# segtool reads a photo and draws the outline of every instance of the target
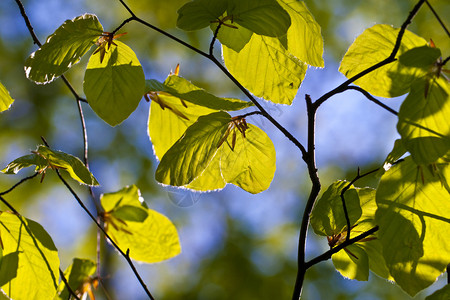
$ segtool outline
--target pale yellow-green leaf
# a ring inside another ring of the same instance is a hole
[[[0,215],[0,233],[3,245],[3,256],[0,267],[0,285],[4,293],[13,299],[18,300],[41,299],[52,299],[55,295],[58,284],[59,272],[59,260],[57,250],[51,238],[41,225],[31,220],[3,211]]]
[[[225,188],[226,182],[223,177],[221,172],[220,165],[220,155],[218,151],[212,160],[203,172],[189,184],[184,187],[195,190],[200,191],[206,191],[219,190]]]
[[[321,35],[321,28],[307,8],[305,3],[303,1],[293,0],[278,0],[278,3],[289,13],[291,20],[291,25],[288,30],[287,35],[287,41],[288,51],[300,60],[312,66],[319,67],[324,67],[324,61],[322,57],[323,53],[323,39]]]
[[[335,267],[339,272],[343,276],[350,279],[355,279],[359,281],[367,281],[369,274],[369,259],[365,251],[357,244],[353,244],[348,246],[344,249],[332,255],[332,261]]]
[[[449,261],[450,253],[450,241],[448,237],[450,230],[450,192],[443,186],[441,176],[430,168],[416,165],[411,157],[407,157],[404,161],[395,165],[384,174],[377,190],[376,199],[378,207],[376,214],[376,221],[379,226],[378,236],[383,247],[383,254],[390,273],[400,287],[412,296],[432,284],[445,269]],[[449,174],[450,163],[446,163],[435,166],[441,170],[441,174]]]
[[[0,83],[0,112],[2,112],[9,109],[9,108],[14,101],[11,97],[7,89]]]
[[[206,115],[216,111],[202,106],[193,104],[189,102],[184,102],[188,108],[184,107],[180,99],[169,95],[160,94],[159,97],[169,108],[162,109],[160,105],[153,100],[150,107],[148,126],[148,134],[152,142],[154,152],[158,159],[161,159],[170,147],[181,137],[188,127],[194,123],[200,115]],[[185,116],[186,118],[181,117],[179,113]]]
[[[399,119],[397,126],[398,131],[402,137],[402,143],[409,152],[417,164],[427,164],[432,163],[450,151],[450,86],[446,79],[442,77],[438,78],[434,77],[431,79],[418,80],[411,86],[411,91],[402,104],[398,115]]]
[[[97,115],[111,126],[118,125],[127,118],[137,107],[144,93],[145,87],[145,79],[142,67],[135,53],[126,45],[116,40],[113,42],[118,46],[112,45],[107,51],[101,63],[100,56],[101,52],[94,54],[90,57],[84,79],[83,87],[88,103]]]
[[[229,123],[231,120],[231,116],[224,112],[216,112],[208,115],[199,117],[196,122],[189,127],[183,135],[163,156],[155,174],[156,180],[164,184],[175,186],[184,186],[192,182],[196,177],[200,176],[209,164],[216,153],[220,142],[226,131]]]
[[[134,185],[113,193],[103,194],[100,199],[102,206],[107,213],[109,213],[105,220],[107,232],[118,245],[121,250],[126,253],[129,249],[129,255],[133,260],[149,263],[153,263],[163,261],[178,255],[181,251],[177,230],[171,221],[165,216],[153,210],[147,208],[141,201],[140,193],[137,187]],[[134,206],[147,212],[147,216],[145,220],[133,221],[121,219],[114,215],[114,211],[119,209],[125,206]]]
[[[287,51],[278,39],[270,37],[253,34],[250,40],[239,53],[225,46],[222,47],[225,64],[230,73],[246,88],[255,95],[279,104],[291,104],[298,90],[307,70],[307,65],[299,60]]]
[[[364,70],[386,59],[391,53],[394,47],[399,30],[388,25],[378,24],[370,28],[365,30],[353,43],[348,50],[343,59],[340,66],[339,71],[348,78],[350,78]],[[413,80],[426,75],[425,71],[420,68],[405,67],[396,61],[375,70],[355,81],[355,84],[361,87],[373,95],[383,97],[394,97],[399,96],[408,92]],[[396,57],[397,58],[410,49],[426,45],[426,40],[407,30],[406,30],[403,37],[402,42]]]
[[[246,191],[255,194],[268,189],[275,173],[276,165],[276,155],[274,145],[266,133],[259,128],[249,123],[248,128],[245,132],[245,139],[238,129],[235,129],[236,137],[234,150],[229,146],[232,145],[233,133],[228,136],[228,143],[223,142],[220,152],[220,168],[222,175],[226,182],[234,184],[240,187]]]

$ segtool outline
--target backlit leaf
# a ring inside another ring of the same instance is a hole
[[[376,221],[380,228],[378,235],[383,247],[383,254],[390,273],[403,290],[412,296],[433,283],[436,279],[446,268],[450,254],[450,241],[447,236],[450,231],[450,192],[443,187],[441,175],[427,167],[415,165],[411,157],[407,157],[404,161],[395,165],[383,175],[377,190],[376,199],[378,207],[376,214]],[[440,174],[450,175],[450,163],[436,165]]]
[[[427,164],[432,163],[450,151],[450,88],[448,83],[444,77],[436,78],[434,77],[430,80],[418,80],[412,85],[411,91],[402,104],[398,115],[399,119],[397,126],[398,131],[402,137],[402,142],[404,146],[411,154],[414,160],[418,164]]]
[[[93,46],[103,32],[103,28],[95,15],[89,14],[85,14],[71,20],[67,20],[51,35],[47,39],[40,49],[31,54],[25,63],[25,72],[28,78],[38,83],[48,83],[60,76],[65,72],[73,65],[79,62],[80,58]]]
[[[58,285],[59,271],[59,260],[57,250],[51,238],[41,225],[31,220],[3,211],[0,215],[0,232],[3,244],[3,258],[0,267],[0,285],[2,289],[10,298],[19,300],[40,299],[53,299]]]
[[[9,109],[9,108],[14,101],[11,97],[7,89],[0,83],[0,112],[2,112]]]
[[[424,68],[428,70],[437,60],[441,55],[441,51],[437,48],[433,48],[427,45],[425,46],[417,47],[409,50],[403,53],[399,58],[399,62],[404,65],[409,67],[413,67]]]
[[[369,259],[365,251],[357,244],[353,244],[348,246],[344,249],[332,255],[332,261],[335,267],[339,272],[343,276],[350,279],[355,279],[359,281],[367,281],[369,276]]]
[[[300,60],[312,66],[319,67],[324,67],[324,61],[322,57],[323,53],[323,39],[321,35],[321,28],[307,8],[303,1],[293,0],[278,0],[279,4],[289,13],[292,23],[287,32],[287,49],[289,52]]]
[[[225,132],[231,119],[230,115],[224,112],[216,112],[208,115],[199,117],[197,121],[188,128],[185,133],[164,155],[156,171],[156,180],[164,184],[175,186],[183,186],[189,184],[204,171],[213,158],[217,151],[218,145],[224,135]]]
[[[218,32],[217,38],[221,43],[221,44],[226,46],[232,49],[238,53],[249,41],[253,33],[253,32],[249,30],[235,22],[229,20],[224,23],[231,26],[222,25]],[[216,21],[215,23],[211,23],[210,27],[213,33],[216,31],[218,24]],[[220,18],[226,18],[226,14],[224,16]]]
[[[387,25],[378,24],[366,30],[359,36],[356,39],[350,47],[342,60],[339,70],[344,75],[349,78],[374,65],[387,58],[391,53],[394,47],[399,30]],[[404,66],[397,61],[394,62],[377,69],[355,81],[355,84],[361,87],[373,95],[383,97],[394,97],[399,96],[408,92],[412,82],[417,78],[423,77],[426,73],[422,68],[413,68]],[[406,30],[403,37],[402,42],[396,57],[397,58],[409,50],[418,47],[424,46],[428,43],[422,38],[407,30]]]
[[[341,233],[347,226],[346,220],[341,197],[340,196],[341,192],[349,183],[345,181],[338,181],[330,185],[317,202],[311,214],[311,224],[316,234],[326,236],[332,236]],[[352,186],[344,194],[348,215],[350,222],[350,226],[354,225],[357,220],[361,217],[362,211],[360,205],[360,200],[356,189]]]
[[[177,230],[171,221],[163,215],[153,210],[147,208],[141,200],[140,193],[135,185],[124,188],[118,192],[103,194],[100,199],[102,206],[106,212],[110,214],[105,217],[106,231],[118,245],[123,252],[130,250],[129,256],[134,260],[149,263],[159,262],[173,257],[179,254],[181,251]],[[123,219],[118,220],[118,216],[117,212],[126,207],[130,213],[130,206],[146,211],[147,217],[143,220],[136,218],[127,220]]]
[[[34,153],[29,155],[23,156],[8,164],[2,171],[3,173],[10,174],[15,174],[22,169],[36,164],[36,172],[44,172],[48,169],[59,169],[68,172],[71,177],[81,183],[88,185],[97,185],[99,184],[95,178],[81,161],[76,157],[60,151],[53,150],[41,144]]]
[[[276,155],[274,145],[266,133],[259,128],[249,123],[248,127],[245,131],[245,138],[236,128],[236,139],[234,149],[229,146],[232,142],[232,133],[228,138],[228,143],[223,143],[220,150],[220,170],[225,181],[240,187],[246,191],[255,194],[268,189],[272,181],[276,167]]]
[[[92,260],[84,259],[74,258],[72,263],[64,272],[64,276],[67,280],[71,288],[76,294],[80,296],[83,294],[82,291],[83,284],[88,284],[92,281],[96,271],[96,265]],[[70,294],[68,289],[65,283],[61,281],[58,287],[58,291],[56,297],[53,299],[64,300],[69,299]]]
[[[222,47],[226,67],[234,77],[244,85],[247,89],[258,97],[262,97],[275,103],[286,104],[291,104],[305,75],[307,68],[306,64],[300,61],[286,50],[278,39],[254,34],[251,39],[239,53],[225,46]]]
[[[89,104],[97,115],[110,125],[114,126],[119,124],[127,118],[137,107],[144,93],[145,87],[145,79],[143,70],[134,52],[127,46],[119,41],[113,41],[118,46],[112,45],[105,55],[102,62],[100,62],[100,52],[91,56],[85,74],[83,87]]]

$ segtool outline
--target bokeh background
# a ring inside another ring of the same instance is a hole
[[[137,184],[148,206],[168,216],[178,228],[182,246],[182,254],[168,261],[151,265],[137,264],[138,269],[156,299],[289,299],[295,282],[298,234],[303,210],[310,186],[305,165],[298,150],[266,120],[254,115],[248,121],[264,129],[273,141],[277,152],[277,170],[270,188],[261,194],[251,195],[233,186],[227,186],[223,191],[202,194],[182,192],[158,186],[153,177],[157,164],[147,133],[148,103],[143,100],[131,117],[119,126],[111,128],[95,115],[87,104],[83,104],[87,124],[91,170],[102,185],[94,190],[96,195],[116,191],[127,185]],[[83,153],[82,133],[75,100],[60,79],[48,85],[36,85],[26,79],[23,68],[24,61],[30,53],[36,50],[14,0],[1,0],[0,5],[0,81],[7,87],[15,101],[10,110],[0,115],[0,164],[2,168],[15,158],[27,154],[41,143],[41,136],[45,137],[53,148],[81,157]],[[380,166],[398,136],[395,117],[372,103],[356,92],[349,91],[332,98],[321,107],[318,114],[316,144],[319,173],[324,187],[338,179],[353,179],[358,166],[364,171]],[[307,5],[321,26],[325,46],[325,69],[310,68],[292,106],[278,106],[262,102],[269,112],[304,143],[306,135],[306,116],[304,94],[316,99],[345,80],[338,70],[340,60],[353,40],[367,28],[380,22],[399,27],[416,1],[404,0],[305,0]],[[37,179],[28,182],[7,195],[6,199],[25,216],[42,224],[52,237],[59,251],[62,269],[66,268],[74,257],[96,259],[96,228],[54,174],[49,172],[41,185]],[[130,23],[120,32],[129,32],[120,39],[135,51],[144,68],[146,77],[163,81],[171,69],[180,63],[180,75],[218,95],[245,98],[213,64],[178,44],[139,24]],[[96,14],[106,31],[111,31],[129,16],[118,0],[22,0],[36,33],[42,42],[63,22],[87,12]],[[343,278],[333,267],[331,260],[315,266],[308,271],[303,295],[305,299],[410,299],[399,288],[372,274],[368,282],[351,281]],[[212,35],[209,29],[187,34],[176,28],[177,11],[187,0],[127,0],[130,6],[138,16],[206,51]],[[124,260],[109,246],[102,245],[102,271],[105,292],[100,286],[96,294],[97,299],[147,299]],[[424,5],[409,30],[434,41],[447,57],[450,42],[429,9]],[[66,74],[76,91],[83,95],[82,84],[88,55]],[[317,237],[310,231],[307,252],[309,258],[328,250],[326,239]],[[0,191],[5,190],[34,171],[30,168],[14,176],[0,175]],[[447,0],[430,0],[443,19],[450,14],[450,6]],[[95,208],[90,201],[86,188],[70,181],[92,212]],[[437,284],[415,297],[420,300],[445,283],[442,276]],[[381,100],[397,110],[403,98]],[[377,178],[369,178],[357,184],[375,186]],[[216,53],[220,58],[220,45],[216,43]]]

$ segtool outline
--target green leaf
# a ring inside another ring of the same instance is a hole
[[[221,44],[226,46],[232,49],[238,53],[249,41],[253,33],[253,32],[243,27],[237,23],[230,20],[224,22],[230,26],[222,25],[219,30],[217,35],[217,39],[221,42]],[[215,23],[211,23],[210,27],[213,33],[216,31],[218,24],[217,22]],[[221,17],[223,19],[227,17],[226,13],[225,15]]]
[[[117,192],[104,194],[102,195],[100,200],[103,208],[107,212],[104,217],[107,232],[118,245],[123,252],[130,250],[129,256],[137,261],[149,263],[159,262],[173,257],[177,255],[181,252],[181,248],[176,228],[168,218],[161,214],[153,210],[147,208],[141,201],[140,193],[137,187],[133,185],[125,188]],[[139,216],[133,220],[117,219],[117,211],[127,207],[128,213],[130,212],[130,206],[146,211],[147,217],[143,220],[138,220],[142,215]]]
[[[274,37],[278,37],[284,35],[287,31],[291,24],[290,16],[277,2],[276,0],[260,0],[256,1],[252,0],[229,0],[227,12],[228,16],[233,16],[233,21],[259,35]]]
[[[183,105],[180,99],[169,95],[159,94],[158,96],[159,100],[163,105],[164,109],[161,108],[161,105],[154,101],[151,102],[150,108],[148,126],[148,133],[153,145],[154,152],[158,159],[161,159],[170,147],[181,137],[188,127],[194,123],[200,115],[207,115],[216,111],[202,106],[201,106],[190,103],[185,103],[187,107]]]
[[[186,31],[191,31],[201,29],[210,25],[211,22],[217,19],[226,11],[227,5],[228,0],[217,0],[213,1],[207,0],[196,0],[187,3],[181,7],[178,11],[177,27]]]
[[[37,83],[48,83],[60,76],[72,66],[79,62],[80,58],[93,46],[103,32],[103,28],[95,15],[89,14],[85,14],[70,20],[65,21],[52,35],[50,35],[40,49],[31,54],[25,63],[25,72],[27,77]]]
[[[113,41],[118,46],[112,45],[106,53],[101,63],[100,60],[100,52],[91,56],[87,68],[84,79],[84,90],[89,104],[97,115],[110,125],[114,126],[119,124],[127,118],[137,107],[144,93],[145,85],[145,79],[143,70],[140,63],[134,52],[126,45],[118,41]]]
[[[450,151],[450,125],[449,121],[450,113],[450,88],[446,79],[442,77],[438,78],[434,77],[430,80],[418,80],[411,86],[411,91],[402,104],[398,115],[399,119],[397,126],[398,131],[402,137],[402,142],[404,146],[411,154],[414,160],[418,164],[427,164],[432,163]]]
[[[216,154],[219,143],[224,135],[229,123],[231,119],[230,115],[224,112],[216,112],[208,115],[199,117],[197,121],[187,129],[185,133],[164,155],[156,171],[156,180],[164,184],[175,186],[184,186],[191,182],[203,172]]]
[[[187,185],[184,187],[186,188],[198,191],[207,191],[220,190],[225,187],[227,182],[223,178],[221,170],[220,161],[221,158],[219,154],[216,154],[212,160],[206,168],[200,175]]]
[[[7,89],[0,83],[0,112],[7,111],[14,101],[14,99],[12,99]]]
[[[284,9],[289,13],[292,23],[287,32],[287,49],[289,52],[300,60],[312,66],[319,67],[324,67],[324,61],[322,57],[323,53],[323,39],[321,35],[321,28],[307,8],[305,3],[303,1],[293,0],[279,0],[278,2],[281,6]]]
[[[243,101],[239,99],[218,97],[205,91],[205,90],[196,86],[189,81],[179,76],[173,75],[169,75],[163,84],[155,80],[146,80],[146,92],[163,92],[193,104],[206,107],[211,109],[218,110],[233,111],[243,109],[253,105],[251,102]]]
[[[245,137],[235,128],[233,133],[228,136],[228,143],[223,143],[220,149],[220,168],[224,180],[228,183],[232,183],[248,192],[255,194],[268,189],[272,181],[276,167],[276,154],[274,146],[267,134],[259,128],[249,123],[248,127],[245,131]],[[231,146],[234,133],[236,136],[234,150]]]
[[[82,291],[83,284],[89,283],[92,281],[96,271],[96,265],[92,260],[84,259],[74,258],[72,263],[64,272],[64,276],[67,280],[72,290],[77,294],[83,294]],[[68,289],[65,283],[61,281],[58,287],[57,296],[53,299],[64,300],[69,299],[70,294]]]
[[[66,153],[59,151],[52,150],[46,146],[40,145],[33,154],[20,157],[7,165],[2,171],[3,173],[10,174],[15,174],[22,169],[36,164],[36,172],[44,172],[48,169],[60,169],[69,173],[71,177],[81,183],[88,185],[100,185],[95,178],[81,161],[76,157]]]
[[[405,66],[411,67],[424,68],[427,72],[430,67],[434,64],[441,55],[441,51],[437,48],[433,48],[427,45],[425,46],[417,47],[409,50],[403,53],[399,58],[399,62]]]
[[[432,294],[426,297],[425,300],[446,300],[450,299],[450,285],[448,284],[442,288],[436,291]]]
[[[3,244],[3,257],[0,269],[0,285],[2,289],[10,298],[19,300],[38,299],[52,299],[55,295],[58,283],[59,273],[59,260],[57,250],[51,238],[41,225],[31,220],[6,212],[2,212],[0,216],[0,232]]]
[[[332,261],[335,267],[340,273],[343,276],[350,279],[355,279],[359,281],[367,281],[369,276],[369,259],[365,251],[361,247],[356,244],[348,246],[344,249],[332,255]]]
[[[328,188],[316,203],[311,215],[311,224],[316,234],[324,236],[331,236],[339,234],[345,230],[347,226],[342,200],[340,196],[342,191],[349,183],[345,181],[337,181],[329,186]],[[352,186],[344,194],[345,201],[350,222],[350,226],[354,225],[358,219],[360,219],[362,212],[360,205],[360,200],[356,189]]]
[[[359,36],[355,40],[348,50],[343,59],[340,66],[339,71],[349,79],[364,70],[386,59],[391,53],[395,44],[399,30],[388,25],[378,24],[366,30]],[[395,97],[407,93],[413,81],[417,78],[424,76],[426,72],[419,68],[406,67],[396,61],[375,70],[355,81],[355,84],[361,87],[373,95],[383,97]],[[428,44],[424,39],[406,30],[396,58],[400,57],[404,53],[411,49]]]
[[[430,169],[422,166],[417,166],[409,156],[402,162],[395,165],[388,171],[382,177],[377,190],[376,199],[378,207],[376,214],[376,221],[379,225],[378,237],[383,247],[383,255],[390,272],[397,284],[411,296],[435,282],[436,278],[446,269],[450,255],[450,241],[447,236],[450,231],[450,192],[446,190],[441,181],[442,177]],[[441,174],[450,175],[450,163],[435,165]]]
[[[239,53],[223,45],[223,54],[226,67],[235,78],[239,81],[251,92],[258,97],[262,97],[275,103],[286,104],[291,104],[306,73],[307,66],[292,55],[284,48],[278,39],[254,34],[251,39]]]

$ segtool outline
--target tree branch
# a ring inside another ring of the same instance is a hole
[[[22,179],[17,183],[14,185],[9,189],[5,191],[0,193],[0,196],[7,194],[12,191],[17,187],[23,183],[39,175],[40,174],[36,172],[36,173],[30,176],[26,177]]]
[[[355,237],[350,239],[335,247],[305,263],[306,270],[307,269],[320,262],[325,261],[331,258],[332,255],[338,252],[344,248],[357,242],[378,231],[379,227],[375,225],[375,227]]]
[[[372,95],[365,90],[360,87],[356,86],[349,86],[345,88],[348,90],[354,90],[358,91],[364,95],[367,99],[373,102],[391,113],[395,115],[398,115],[398,112],[391,108],[372,96]]]
[[[65,276],[62,270],[60,269],[59,269],[61,280],[63,281],[67,288],[69,292],[75,299],[80,300],[80,299],[72,289],[69,284],[68,281]]]

